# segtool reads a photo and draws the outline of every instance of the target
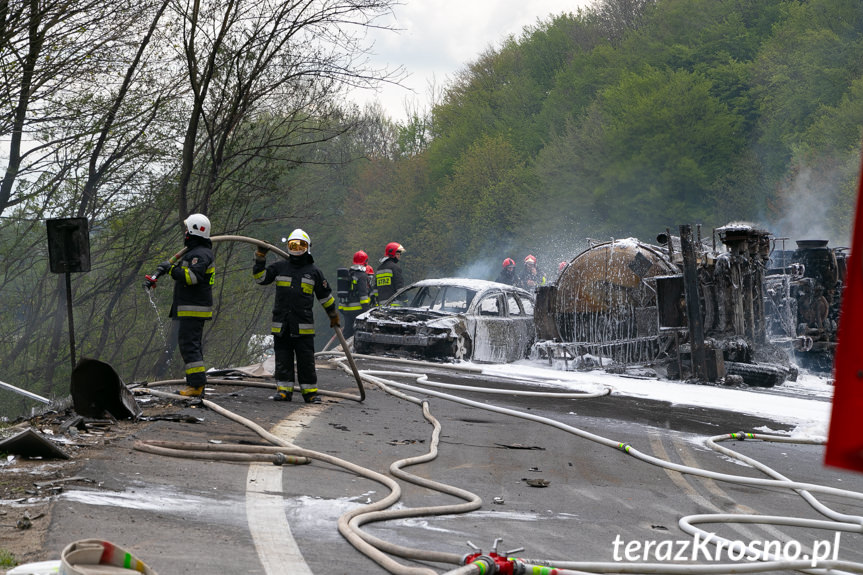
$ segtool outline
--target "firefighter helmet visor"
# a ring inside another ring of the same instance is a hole
[[[292,255],[302,255],[308,251],[309,244],[305,240],[299,239],[292,239],[288,241],[288,252]]]

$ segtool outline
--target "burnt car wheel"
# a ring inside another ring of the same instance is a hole
[[[452,345],[453,357],[457,360],[462,360],[466,361],[471,359],[471,343],[469,338],[464,334],[459,334],[453,341]]]

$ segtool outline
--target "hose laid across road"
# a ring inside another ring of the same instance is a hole
[[[208,400],[202,400],[205,406],[245,425],[276,445],[283,456],[325,461],[383,484],[390,489],[390,494],[379,501],[347,513],[339,518],[338,530],[352,545],[388,571],[397,575],[437,575],[431,568],[406,566],[394,561],[388,554],[421,561],[461,564],[462,558],[456,554],[408,548],[383,541],[362,531],[363,524],[397,518],[462,513],[478,508],[482,502],[475,494],[405,473],[400,468],[436,459],[439,425],[428,411],[427,402],[399,391],[415,392],[519,418],[542,423],[625,453],[643,462],[681,473],[754,487],[792,489],[831,521],[786,517],[724,514],[705,514],[682,517],[679,521],[680,528],[691,535],[706,533],[695,525],[706,523],[763,523],[859,533],[863,532],[863,518],[832,511],[812,497],[811,492],[833,495],[856,500],[863,499],[861,493],[814,484],[793,481],[759,464],[755,466],[771,479],[742,477],[681,465],[642,453],[627,443],[622,443],[549,419],[507,408],[492,406],[424,388],[419,386],[490,392],[486,389],[431,382],[427,375],[403,374],[381,371],[359,372],[341,330],[335,331],[360,390],[360,402],[365,398],[363,379],[387,392],[422,406],[424,415],[435,428],[428,454],[392,463],[390,471],[395,477],[465,499],[465,503],[412,509],[387,510],[401,498],[399,483],[389,477],[329,455],[300,448],[273,436],[252,422],[227,411]],[[558,573],[682,573],[691,574],[761,572],[778,569],[796,569],[811,573],[824,573],[824,569],[841,569],[863,574],[863,564],[845,561],[821,561],[818,569],[799,561],[778,561],[766,553],[758,552],[758,563],[715,565],[627,564],[563,560],[557,561],[511,558],[527,568],[556,568]],[[212,241],[242,241],[267,248],[286,258],[285,252],[265,242],[240,236],[216,236]],[[742,439],[736,434],[710,438],[711,447],[750,464],[754,461],[739,455],[726,453],[712,442],[724,439]],[[478,564],[462,566],[447,573],[480,573],[484,567]],[[184,449],[188,446],[164,445],[142,442],[141,449]],[[798,442],[792,438],[745,434],[749,438],[773,441]],[[539,392],[518,392],[525,394],[587,397],[591,394],[547,394]],[[396,375],[415,379],[415,385],[392,381]],[[224,383],[232,385],[253,384],[234,380],[213,380],[207,383]],[[356,396],[323,392],[338,397],[356,400]],[[269,451],[254,456],[273,456]],[[191,445],[191,452],[203,451]],[[714,536],[713,542],[727,541]],[[349,369],[338,359],[341,369]]]
[[[422,407],[424,417],[433,427],[432,436],[427,453],[397,461],[390,465],[390,473],[399,479],[464,500],[463,503],[400,509],[388,509],[401,499],[401,486],[391,478],[342,459],[322,453],[300,448],[275,436],[252,421],[231,412],[207,399],[200,400],[204,406],[247,427],[277,447],[250,450],[245,446],[221,445],[216,449],[206,448],[193,444],[173,442],[137,441],[134,449],[151,453],[182,458],[186,452],[190,458],[232,461],[260,461],[276,463],[306,463],[310,459],[326,462],[377,482],[389,488],[390,493],[382,499],[344,514],[338,519],[338,530],[351,545],[389,572],[398,575],[437,575],[437,571],[427,567],[413,567],[396,562],[390,555],[418,561],[460,565],[464,558],[463,554],[405,547],[386,541],[362,531],[361,526],[367,523],[398,519],[467,513],[481,507],[482,499],[474,493],[406,472],[406,467],[428,462],[437,458],[441,425],[430,413],[427,401],[413,397],[387,386],[385,381],[370,372],[363,377],[388,393]],[[170,384],[183,385],[184,379],[148,383],[148,387],[137,391],[165,398],[190,401],[185,397],[148,388]],[[273,384],[256,381],[221,379],[209,379],[207,384],[242,385],[273,388]],[[598,394],[576,393],[514,392],[526,395],[588,398],[609,393],[605,390]],[[345,358],[339,358],[336,362],[343,370],[356,370],[355,364],[349,368],[344,365]],[[320,391],[333,396],[334,392]]]
[[[393,560],[389,555],[420,561],[459,564],[465,559],[456,554],[401,546],[380,539],[362,531],[362,524],[402,518],[467,512],[480,506],[482,501],[471,493],[402,472],[401,467],[434,460],[437,456],[437,439],[440,426],[428,411],[427,401],[410,396],[398,389],[432,396],[515,417],[540,422],[626,453],[642,461],[678,472],[750,486],[792,489],[799,492],[815,509],[832,520],[828,521],[789,517],[723,514],[701,514],[681,518],[679,523],[683,532],[706,534],[696,526],[702,523],[756,523],[795,526],[858,533],[863,532],[863,518],[834,512],[815,500],[809,492],[818,492],[858,500],[863,499],[863,494],[819,485],[792,481],[752,459],[716,445],[718,441],[748,439],[794,443],[813,443],[817,441],[759,434],[734,433],[710,438],[707,444],[726,455],[754,464],[772,479],[749,478],[714,472],[673,463],[641,453],[630,445],[592,434],[560,422],[510,409],[484,404],[423,388],[417,385],[476,391],[489,390],[432,382],[427,375],[380,371],[362,371],[363,378],[388,393],[422,406],[424,415],[435,428],[428,454],[395,462],[390,466],[390,473],[398,478],[465,499],[465,503],[412,509],[388,510],[401,496],[400,487],[393,479],[331,456],[299,448],[276,438],[276,445],[284,445],[283,454],[328,462],[379,482],[390,488],[390,494],[377,502],[351,511],[339,518],[338,527],[341,534],[356,548],[388,571],[397,575],[437,575],[431,568],[406,566]],[[780,560],[767,554],[759,556],[757,562],[704,565],[684,565],[640,563],[611,563],[565,560],[531,559],[510,557],[506,559],[534,572],[548,572],[552,569],[561,574],[610,573],[674,573],[694,575],[767,572],[779,569],[795,569],[809,573],[849,573],[863,573],[863,564],[848,561],[823,559],[814,570],[810,561]],[[472,563],[447,571],[445,575],[496,572],[484,570],[493,566],[484,555]],[[260,427],[234,415],[205,399],[206,406],[261,433]],[[414,385],[393,381],[392,377],[403,377],[416,380]],[[562,395],[585,397],[598,394],[569,394]],[[347,371],[343,358],[335,361]],[[713,536],[711,540],[718,543],[726,540]],[[241,382],[227,380],[233,386]],[[270,440],[265,430],[261,435]]]

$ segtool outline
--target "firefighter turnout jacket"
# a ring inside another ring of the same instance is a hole
[[[339,303],[339,310],[343,312],[355,312],[360,313],[369,309],[371,301],[370,294],[370,286],[365,266],[356,264],[349,269],[350,285],[348,295],[346,301]]]
[[[214,256],[209,239],[190,236],[186,243],[189,248],[183,255],[180,261],[171,267],[169,273],[174,281],[173,301],[169,316],[173,318],[196,318],[210,320],[213,314],[213,303],[212,288],[215,277]]]
[[[382,303],[391,297],[397,291],[403,287],[404,283],[401,267],[396,258],[388,257],[381,260],[381,264],[376,272],[375,277],[378,294],[378,301]]]
[[[320,302],[329,317],[337,316],[336,303],[329,285],[322,272],[315,265],[311,254],[307,253],[300,256],[290,256],[288,260],[282,259],[266,266],[266,259],[256,256],[253,268],[253,277],[258,285],[267,285],[276,282],[276,293],[272,316],[271,332],[275,335],[288,334],[292,336],[313,336],[315,332],[314,326],[313,305],[315,298]]]

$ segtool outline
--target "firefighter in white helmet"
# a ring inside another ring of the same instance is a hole
[[[210,221],[204,214],[196,213],[189,216],[183,223],[185,232],[184,244],[187,249],[177,261],[165,261],[158,266],[156,276],[169,275],[174,281],[173,303],[169,315],[174,321],[174,328],[178,338],[178,345],[184,364],[186,386],[178,391],[181,396],[202,397],[207,379],[202,344],[204,322],[213,318],[213,302],[212,289],[215,277],[214,257],[210,235]],[[150,287],[155,287],[155,278],[147,277]]]
[[[273,399],[277,401],[291,401],[294,388],[295,364],[296,358],[296,379],[305,403],[320,403],[315,365],[313,304],[316,298],[323,307],[330,319],[330,327],[340,327],[339,317],[331,288],[320,269],[316,267],[310,251],[311,243],[309,236],[301,229],[295,229],[287,239],[289,259],[280,259],[269,265],[266,264],[267,248],[256,248],[253,269],[253,278],[260,285],[277,284],[273,310],[271,331],[274,337],[275,365],[275,375],[277,382],[277,391]]]

